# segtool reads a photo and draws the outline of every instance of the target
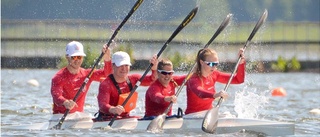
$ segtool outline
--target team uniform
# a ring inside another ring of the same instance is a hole
[[[188,81],[186,85],[187,85],[187,107],[185,113],[186,114],[193,113],[205,110],[208,110],[212,108],[212,104],[214,100],[213,96],[216,92],[215,88],[215,84],[216,82],[223,83],[227,83],[231,75],[232,74],[226,73],[224,73],[216,70],[216,71],[211,72],[213,73],[207,77],[203,77],[203,76],[199,77],[197,74],[193,74],[193,75]],[[239,84],[244,82],[245,74],[245,63],[239,65],[237,72],[233,79],[232,78],[231,84]]]
[[[53,100],[53,114],[65,113],[66,109],[63,105],[63,102],[67,100],[73,99],[83,83],[85,79],[88,75],[90,73],[91,69],[87,69],[81,68],[79,69],[79,73],[75,74],[71,74],[68,70],[67,68],[63,68],[56,73],[52,79],[51,92]],[[70,110],[70,113],[76,112],[76,111],[80,112],[84,112],[83,111],[86,95],[90,86],[93,80],[94,81],[98,81],[98,82],[102,80],[109,75],[112,71],[112,67],[111,61],[105,61],[104,69],[95,70],[86,85],[83,89],[78,98],[75,102],[76,102],[77,106]]]
[[[107,120],[113,117],[115,115],[108,112],[112,105],[113,106],[122,105],[121,102],[119,105],[119,91],[113,81],[110,77],[108,77],[100,84],[99,88],[99,92],[97,97],[98,101],[99,109],[99,115],[104,116],[103,120]],[[128,80],[121,83],[117,83],[120,90],[121,90],[121,94],[127,93],[131,92],[129,84],[131,83],[133,88],[133,86],[138,82],[142,75],[138,74],[130,74],[132,75],[128,75],[128,76]],[[142,80],[140,85],[143,86],[148,86],[152,84],[157,78],[157,74],[155,70],[152,70],[152,74],[147,76]],[[119,115],[119,118],[122,118],[129,117],[129,112],[126,111]],[[129,79],[130,82],[128,84]]]
[[[156,116],[161,115],[166,110],[170,103],[171,102],[168,102],[164,101],[165,96],[170,96],[175,95],[175,88],[179,85],[181,85],[186,76],[172,76],[172,79],[167,87],[163,86],[159,81],[160,80],[155,81],[148,89],[145,95],[145,117]],[[170,108],[170,110],[167,115],[170,116],[172,112],[172,108]]]

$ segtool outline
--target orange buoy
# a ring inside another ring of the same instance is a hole
[[[286,96],[286,92],[284,88],[280,87],[273,89],[272,92],[272,96]]]

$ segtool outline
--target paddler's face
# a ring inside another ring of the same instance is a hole
[[[73,56],[71,57],[67,57],[68,62],[68,66],[69,64],[72,68],[77,69],[81,67],[83,60],[84,57],[82,56]]]
[[[122,78],[126,78],[126,77],[128,74],[130,70],[130,65],[122,65],[118,67],[114,64],[113,65],[113,71],[114,73],[113,74],[117,76]]]
[[[158,70],[158,79],[161,84],[166,86],[166,84],[167,86],[172,78],[173,72],[174,74],[173,67],[170,65],[166,65],[161,69],[163,70]]]
[[[202,60],[200,61],[202,66],[201,65],[202,71],[201,69],[203,75],[209,74],[216,70],[217,69],[218,61],[219,63],[218,58],[219,57],[212,55],[208,56],[205,59],[205,61]]]

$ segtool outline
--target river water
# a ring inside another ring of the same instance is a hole
[[[219,112],[224,113],[228,113],[237,117],[246,118],[253,118],[295,123],[295,134],[291,137],[314,136],[320,136],[320,112],[312,114],[311,110],[320,109],[320,73],[252,73],[246,75],[246,80],[244,84],[238,85],[230,85],[228,92],[230,97],[222,103]],[[46,122],[51,116],[51,107],[52,101],[50,93],[50,89],[51,77],[59,70],[53,69],[1,69],[1,126],[8,125],[28,124]],[[1,129],[1,136],[9,136],[13,135],[18,136],[85,136],[212,136],[214,135],[203,133],[194,133],[191,131],[171,131],[160,133],[151,133],[144,131],[107,131],[99,129],[91,130],[56,130],[34,131],[25,131],[7,130]],[[85,111],[94,114],[98,109],[96,97],[98,90],[98,83],[93,83],[88,94],[85,107]],[[147,87],[138,87],[139,97],[139,101],[136,108],[131,114],[142,116],[144,113],[144,93]],[[178,103],[173,106],[174,114],[178,107],[186,109],[186,95],[184,89],[178,97]],[[285,89],[288,94],[284,97],[277,97],[271,96],[271,90],[277,87],[281,87]],[[232,133],[230,134],[221,134],[213,136],[233,137],[238,136],[247,136],[251,137],[256,135],[252,133]],[[37,80],[40,86],[34,86],[27,82],[32,79]],[[218,83],[216,86],[217,90],[223,89],[224,85]],[[130,73],[144,73],[141,71],[133,71]],[[185,74],[188,72],[178,72],[177,75],[181,74]]]

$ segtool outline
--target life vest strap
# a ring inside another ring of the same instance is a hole
[[[122,93],[119,86],[114,77],[113,74],[110,74],[109,77],[112,81],[113,83],[116,87],[118,91],[119,96],[121,93],[122,95]],[[127,78],[127,82],[126,80],[128,87],[129,85],[130,92],[133,88],[131,81],[130,82],[129,78]]]

